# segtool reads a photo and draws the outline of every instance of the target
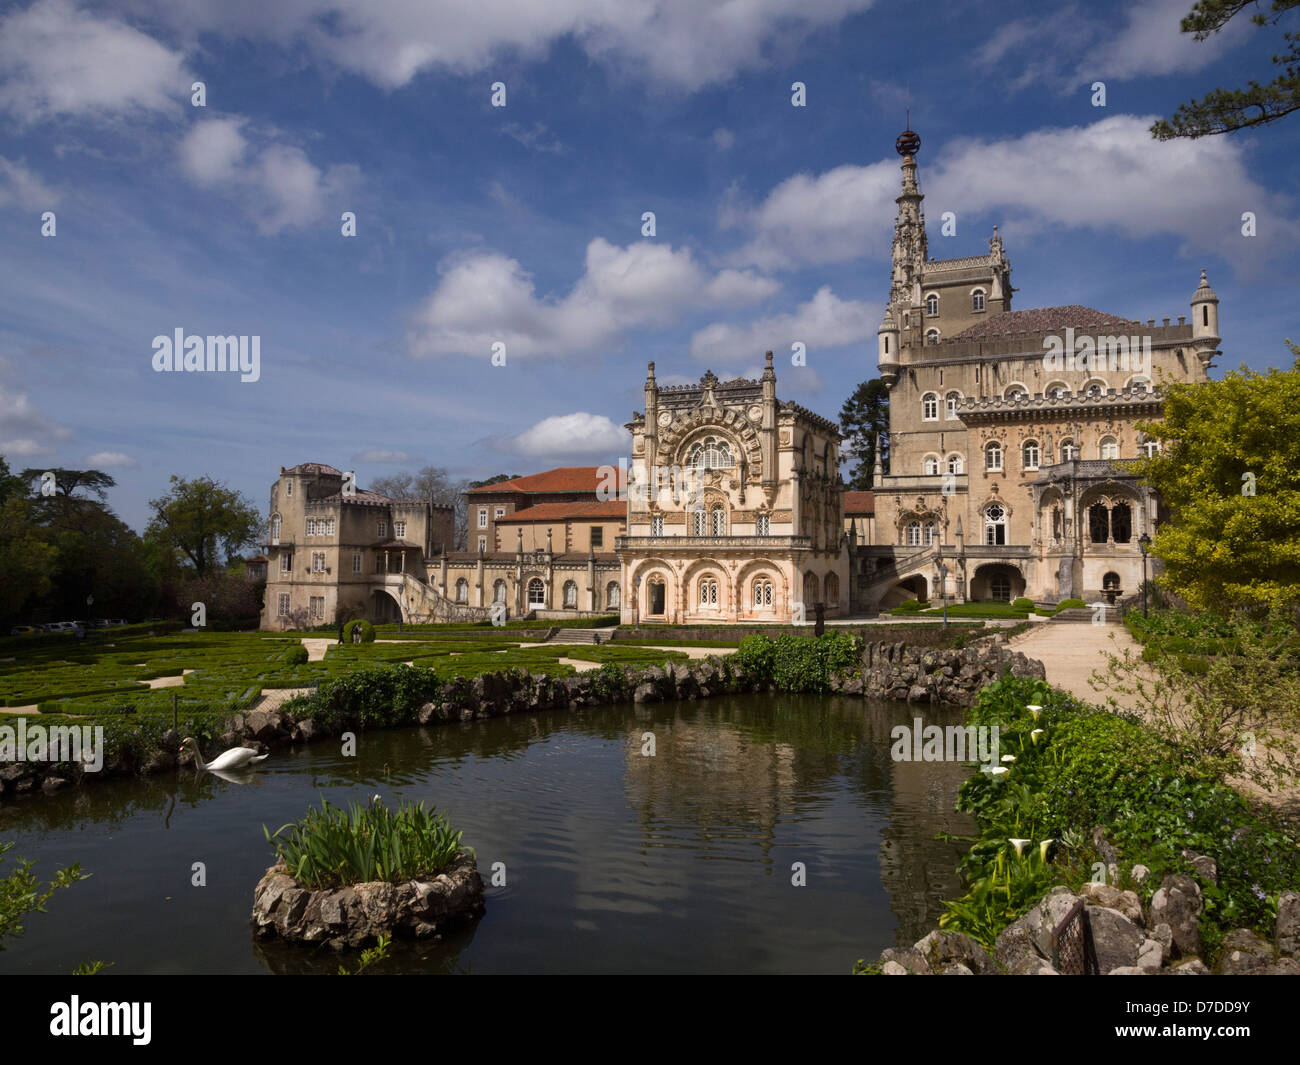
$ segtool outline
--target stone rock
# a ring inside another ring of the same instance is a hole
[[[271,743],[276,739],[279,731],[279,724],[278,715],[273,712],[261,711],[255,711],[248,715],[246,730],[248,735],[264,743]]]
[[[891,976],[902,976],[911,975],[908,970],[898,963],[893,961],[886,961],[881,964],[881,974]]]
[[[1198,956],[1192,955],[1181,960],[1165,972],[1174,975],[1211,975],[1210,970]]]
[[[1280,954],[1289,957],[1300,955],[1300,892],[1285,892],[1280,895],[1277,910],[1277,921],[1275,931],[1276,944]]]
[[[951,963],[957,963],[970,970],[981,975],[997,973],[997,965],[978,942],[964,933],[946,932],[935,930],[916,943],[915,948],[927,961],[932,971],[942,972],[944,966]]]
[[[640,703],[658,701],[657,693],[653,684],[647,683],[638,684],[633,693],[633,702]]]
[[[1025,915],[1005,928],[995,941],[994,958],[1003,970],[1016,973],[1023,973],[1031,971],[1047,961],[1037,950],[1029,931],[1030,915]]]
[[[1157,939],[1147,937],[1143,940],[1139,948],[1137,966],[1142,969],[1153,972],[1160,969],[1165,959],[1164,947]]]
[[[1300,959],[1284,957],[1275,960],[1270,964],[1253,971],[1250,975],[1287,975],[1291,976],[1300,975]]]
[[[1052,937],[1053,931],[1077,901],[1073,894],[1067,886],[1059,885],[1048,892],[1040,902],[1022,918],[1029,936],[1036,951],[1043,958],[1050,961],[1052,956]]]
[[[1169,925],[1163,922],[1155,925],[1151,932],[1151,937],[1161,944],[1162,952],[1162,961],[1166,963],[1172,958],[1173,946],[1173,934]]]
[[[1106,907],[1088,907],[1088,916],[1100,974],[1104,975],[1116,968],[1136,966],[1144,938],[1140,928],[1119,911]]]
[[[944,966],[939,975],[974,975],[971,969],[963,964],[954,962]]]
[[[1215,972],[1221,975],[1233,975],[1254,972],[1271,964],[1275,961],[1272,945],[1249,929],[1240,928],[1232,931],[1225,937]]]
[[[1110,970],[1106,975],[1149,975],[1152,971],[1138,966],[1134,965],[1132,966],[1121,966]]]
[[[930,975],[932,970],[924,955],[915,948],[889,948],[881,953],[881,962],[895,965],[902,969],[905,973],[915,975]]]
[[[1188,850],[1182,850],[1182,857],[1192,865],[1194,870],[1201,879],[1217,885],[1217,864],[1212,857],[1204,855],[1198,855]]]
[[[1140,926],[1144,923],[1141,903],[1136,893],[1130,890],[1122,891],[1112,885],[1089,882],[1079,891],[1079,896],[1097,905],[1117,910],[1131,921]]]
[[[51,793],[61,790],[71,784],[67,779],[55,776],[51,776],[44,779],[41,784],[42,792]]]
[[[309,743],[321,738],[326,735],[326,731],[311,718],[305,718],[297,723],[297,731],[302,742]]]
[[[1187,957],[1201,954],[1201,939],[1199,931],[1199,917],[1204,907],[1199,887],[1193,879],[1184,874],[1166,876],[1152,898],[1150,906],[1150,920],[1152,924],[1165,923],[1170,926],[1175,957]]]

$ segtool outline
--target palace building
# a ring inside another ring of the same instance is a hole
[[[627,426],[633,437],[628,493],[627,534],[616,541],[626,596],[621,612],[625,624],[813,620],[818,605],[828,618],[849,613],[849,555],[844,524],[843,486],[838,473],[841,435],[838,425],[794,403],[778,399],[771,351],[760,380],[721,381],[709,371],[697,385],[659,386],[651,362],[645,385],[645,407]]]
[[[1158,446],[1141,435],[1136,423],[1160,417],[1163,384],[1173,381],[1203,382],[1218,350],[1218,300],[1203,272],[1191,300],[1191,319],[1136,322],[1079,305],[1013,310],[1010,262],[995,228],[986,253],[947,260],[930,259],[915,156],[921,140],[909,130],[898,139],[903,175],[893,239],[891,289],[878,336],[878,370],[889,391],[890,474],[874,478],[874,537],[854,551],[855,600],[864,607],[887,608],[907,599],[1007,600],[1024,595],[1040,601],[1136,594],[1142,576],[1142,536],[1151,535],[1162,516],[1159,501],[1126,464]]]

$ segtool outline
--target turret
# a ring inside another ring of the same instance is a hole
[[[892,389],[898,378],[899,364],[899,329],[892,310],[887,310],[878,331],[878,367],[880,376],[887,388]]]
[[[1218,346],[1221,340],[1218,327],[1218,297],[1208,282],[1204,268],[1201,272],[1200,283],[1191,300],[1193,335],[1193,344],[1204,369],[1209,370],[1213,358],[1219,354]]]

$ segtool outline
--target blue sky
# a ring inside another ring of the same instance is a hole
[[[137,529],[171,476],[213,475],[263,506],[279,466],[320,460],[369,478],[433,463],[462,478],[615,460],[629,445],[623,425],[640,406],[647,360],[666,384],[757,373],[765,349],[777,351],[778,392],[832,418],[856,383],[875,375],[875,334],[888,290],[888,251],[900,172],[893,145],[910,101],[932,256],[980,254],[997,223],[1013,266],[1016,309],[1077,302],[1140,320],[1185,314],[1203,266],[1221,299],[1222,367],[1290,365],[1283,337],[1297,338],[1300,116],[1244,135],[1160,144],[1146,133],[1151,121],[1211,87],[1270,79],[1279,33],[1238,25],[1201,44],[1176,29],[1192,0],[1074,4],[828,0],[461,2],[282,0],[128,0],[111,5],[42,0],[2,8],[0,39],[0,451],[12,466],[99,466],[119,479],[110,502]],[[153,337],[185,332],[261,336],[260,377],[153,372]],[[957,235],[940,237],[939,216],[956,211]],[[807,345],[807,366],[789,365],[793,342]],[[791,106],[792,82],[805,82],[807,107]],[[1244,211],[1257,214],[1257,237],[1240,234]],[[342,212],[355,211],[357,236],[341,235]],[[1106,107],[1091,105],[1093,82],[1106,82]],[[205,83],[206,107],[191,106],[192,82]],[[656,236],[641,236],[643,212],[656,213]],[[505,83],[506,107],[492,107],[492,83]],[[56,236],[41,236],[43,212],[55,213]],[[505,366],[492,365],[493,341],[505,342]]]

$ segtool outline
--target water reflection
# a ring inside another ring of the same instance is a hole
[[[936,840],[938,832],[968,833],[968,819],[951,811],[957,788],[969,769],[954,764],[890,762],[889,729],[914,717],[913,707],[848,698],[754,697],[555,712],[360,735],[356,757],[345,757],[334,741],[276,754],[236,782],[188,769],[144,779],[126,779],[0,805],[0,839],[18,841],[14,854],[40,859],[39,875],[76,860],[95,877],[61,893],[0,956],[0,971],[66,972],[88,956],[113,961],[117,972],[336,972],[339,956],[254,939],[248,925],[252,888],[271,860],[264,836],[323,798],[341,804],[380,792],[388,801],[422,800],[446,811],[475,849],[486,882],[496,865],[506,882],[489,887],[485,919],[442,943],[399,944],[380,972],[759,971],[846,972],[855,958],[919,938],[936,919],[939,899],[959,893],[955,867],[961,846]],[[207,869],[207,887],[191,886],[196,860]],[[927,723],[955,722],[959,716],[926,712]],[[792,885],[796,862],[803,866],[807,886]],[[654,755],[643,754],[645,733],[654,733]]]

